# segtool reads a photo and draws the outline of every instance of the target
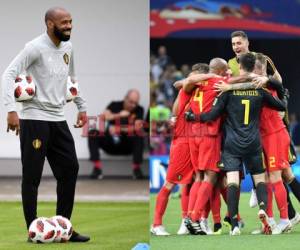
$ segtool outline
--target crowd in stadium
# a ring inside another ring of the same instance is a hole
[[[159,155],[168,154],[170,142],[170,136],[162,136],[165,135],[168,128],[167,122],[171,116],[172,111],[172,107],[174,100],[177,95],[178,91],[174,88],[173,83],[178,80],[180,80],[188,76],[190,72],[190,65],[184,64],[179,67],[175,64],[172,59],[167,53],[167,48],[164,46],[160,46],[157,52],[151,52],[150,59],[150,116],[151,122],[155,122],[156,126],[156,136],[153,136],[150,138],[151,154]]]

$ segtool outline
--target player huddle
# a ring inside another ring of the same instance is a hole
[[[165,183],[157,196],[154,219],[151,231],[156,236],[169,235],[162,223],[162,218],[166,209],[170,192],[175,185],[180,183],[183,187],[181,196],[182,216],[182,222],[178,234],[193,234],[197,235],[222,234],[222,228],[220,211],[221,205],[221,194],[227,205],[227,214],[223,221],[231,225],[230,235],[240,235],[243,224],[239,214],[240,183],[244,173],[244,168],[252,176],[253,186],[251,201],[258,205],[258,218],[261,222],[261,227],[252,234],[279,234],[290,231],[300,220],[300,216],[295,211],[290,200],[286,185],[290,187],[294,195],[300,200],[300,185],[292,173],[290,165],[295,159],[295,155],[291,149],[287,124],[284,122],[283,115],[287,110],[288,92],[283,86],[281,77],[270,58],[260,53],[250,52],[248,37],[243,31],[236,31],[231,34],[232,46],[236,56],[227,63],[223,58],[213,58],[208,65],[201,63],[194,65],[190,74],[186,79],[177,82],[173,85],[180,90],[173,107],[174,136],[171,145],[169,166]],[[272,205],[273,193],[281,219],[277,225],[273,216]],[[214,224],[213,231],[209,228],[207,218],[211,210]]]

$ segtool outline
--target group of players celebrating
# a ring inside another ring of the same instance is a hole
[[[244,224],[239,214],[239,208],[240,184],[244,174],[244,168],[252,176],[253,186],[251,201],[251,206],[258,205],[258,217],[262,226],[252,234],[278,234],[289,232],[293,226],[300,222],[300,215],[295,211],[289,196],[288,186],[300,202],[300,185],[291,170],[290,165],[296,158],[288,131],[287,112],[288,91],[282,86],[282,79],[270,58],[263,54],[249,51],[249,42],[246,33],[242,31],[236,31],[231,34],[232,49],[237,56],[227,62],[221,58],[213,58],[209,64],[199,63],[194,65],[190,74],[187,78],[177,82],[173,85],[180,90],[173,106],[173,116],[170,123],[174,126],[173,140],[171,144],[170,157],[166,180],[157,197],[153,223],[151,227],[151,233],[158,236],[165,236],[169,234],[163,225],[162,219],[166,209],[170,193],[177,183],[182,185],[181,201],[182,213],[182,222],[178,234],[192,234],[196,235],[221,234],[222,228],[220,212],[221,204],[221,194],[227,206],[227,213],[223,222],[231,226],[230,235],[241,235],[241,228]],[[273,192],[281,220],[276,224],[273,214]],[[208,215],[211,210],[214,226],[213,230],[208,227]]]

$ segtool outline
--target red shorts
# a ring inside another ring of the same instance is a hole
[[[290,138],[286,128],[284,128],[274,133],[262,137],[262,142],[265,159],[265,162],[266,168],[268,172],[272,171],[281,170],[289,167],[289,161],[288,161],[290,142]]]
[[[188,139],[184,138],[179,137],[179,138],[173,140],[171,144],[170,155],[169,165],[168,166],[166,180],[169,182],[179,184],[187,184],[191,183],[193,174],[193,169],[190,157],[190,153]]]
[[[190,137],[189,139],[190,151],[192,164],[195,171],[200,170],[202,171],[207,170],[218,172],[220,171],[220,168],[218,167],[220,163],[221,145],[221,135],[216,135],[218,136],[212,136]]]

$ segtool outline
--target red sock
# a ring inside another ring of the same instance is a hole
[[[211,210],[210,202],[209,198],[207,202],[204,207],[204,208],[201,213],[201,215],[199,219],[203,218],[207,219],[209,215],[210,210]]]
[[[95,160],[94,162],[93,160],[94,168],[99,169],[103,168],[102,167],[102,164],[100,160]]]
[[[199,189],[201,185],[201,182],[197,182],[199,181],[193,183],[191,188],[190,191],[189,197],[188,210],[188,216],[190,216],[190,214],[191,214],[197,198],[197,194]]]
[[[266,212],[269,218],[270,217],[274,217],[273,212],[273,190],[272,185],[271,183],[267,183],[267,191],[268,195],[267,206]]]
[[[280,212],[280,218],[283,219],[288,219],[288,212],[287,197],[287,193],[283,184],[282,180],[272,184],[273,185],[275,198],[279,212]]]
[[[164,186],[163,186],[157,196],[156,203],[154,219],[153,226],[157,226],[162,225],[162,218],[165,212],[167,205],[169,197],[171,190],[168,189]]]
[[[221,207],[220,189],[219,187],[215,187],[213,190],[210,201],[211,210],[214,223],[214,224],[219,223],[220,223],[221,219],[220,211]]]
[[[184,186],[181,192],[181,204],[182,214],[182,218],[186,218],[188,213],[189,196],[191,186],[189,185],[184,185]]]
[[[192,214],[191,213],[191,218],[193,221],[197,221],[201,212],[204,208],[209,199],[210,196],[212,192],[213,186],[211,183],[204,181],[203,181],[198,191],[197,197]]]
[[[134,163],[132,163],[132,169],[135,170],[140,168],[140,164]]]

